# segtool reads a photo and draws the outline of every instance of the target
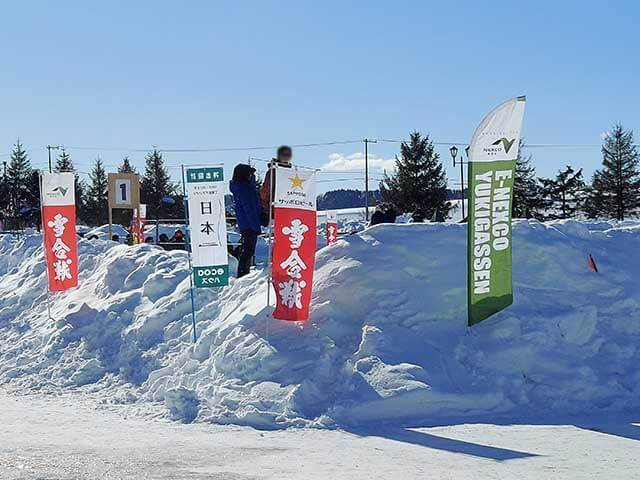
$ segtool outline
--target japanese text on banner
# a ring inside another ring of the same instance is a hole
[[[274,246],[272,262],[273,285],[276,292],[277,304],[273,315],[276,319],[295,321],[308,319],[311,299],[315,258],[317,221],[316,216],[315,171],[281,168],[276,169],[276,184],[274,206]]]
[[[43,239],[49,280],[48,285],[49,291],[62,291],[77,286],[78,282],[78,263],[76,229],[75,200],[75,178],[74,173],[44,173],[41,177]]]

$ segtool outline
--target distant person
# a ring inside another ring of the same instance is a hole
[[[119,235],[117,234],[112,234],[112,238],[111,236],[112,241],[117,242],[119,242]]]
[[[238,268],[237,277],[241,278],[249,273],[255,253],[257,238],[261,231],[261,206],[259,198],[255,176],[255,169],[249,165],[243,164],[238,164],[234,169],[232,180],[230,182],[230,189],[233,195],[238,229],[241,234],[241,243],[238,258]]]
[[[432,222],[436,222],[440,223],[445,222],[445,217],[443,213],[437,208],[436,208],[431,219]]]
[[[292,150],[290,146],[282,145],[277,150],[276,156],[270,164],[264,179],[260,192],[260,202],[263,212],[265,212],[267,216],[267,222],[262,221],[263,227],[268,221],[268,217],[270,209],[270,203],[275,191],[275,172],[272,179],[272,174],[275,165],[285,168],[291,168],[292,154]],[[273,185],[273,189],[269,188]]]
[[[412,215],[413,223],[424,223],[426,219],[426,213],[421,209],[416,209],[413,213]]]
[[[394,205],[390,203],[380,203],[376,208],[374,212],[371,216],[370,225],[371,226],[383,223],[395,223],[396,218],[398,214],[396,209]]]
[[[169,238],[167,234],[163,233],[159,235],[159,243],[167,243],[169,242]]]
[[[184,233],[179,229],[177,229],[174,233],[173,237],[172,238],[172,242],[180,243],[184,243],[185,239],[184,237]]]

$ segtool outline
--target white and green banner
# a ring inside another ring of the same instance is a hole
[[[192,265],[195,287],[215,287],[227,285],[229,273],[227,247],[226,215],[224,199],[223,167],[193,167],[187,168],[185,177],[188,206],[189,224]]]
[[[469,177],[468,199],[469,205],[468,228],[468,320],[469,326],[478,323],[512,304],[513,300],[512,277],[512,225],[511,220],[514,177],[526,97],[517,97],[500,104],[485,117],[473,135],[468,151],[469,167]]]

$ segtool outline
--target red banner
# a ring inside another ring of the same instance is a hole
[[[44,173],[41,178],[43,240],[48,273],[48,291],[62,291],[77,286],[78,282],[78,263],[75,200],[75,178],[73,173],[66,173],[48,174]]]
[[[315,261],[317,221],[316,216],[315,171],[306,170],[302,171],[292,168],[277,168],[276,173],[276,189],[274,203],[274,247],[272,261],[272,271],[273,285],[276,292],[277,304],[273,315],[276,319],[292,321],[303,321],[308,319],[312,292],[314,265]]]
[[[331,245],[337,242],[338,236],[338,231],[337,216],[335,212],[327,212],[326,223],[326,237],[327,245]]]
[[[140,204],[138,209],[133,209],[132,234],[133,244],[139,244],[145,242],[144,235],[144,229],[146,217],[146,204]]]

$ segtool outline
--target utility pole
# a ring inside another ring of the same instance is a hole
[[[369,185],[368,162],[368,143],[377,143],[377,141],[366,138],[362,141],[364,142],[365,156],[365,209],[366,221],[368,222],[370,218],[369,211]]]
[[[48,161],[49,173],[52,173],[52,165],[51,150],[59,150],[60,148],[60,146],[56,146],[48,145],[46,147],[48,151]]]

